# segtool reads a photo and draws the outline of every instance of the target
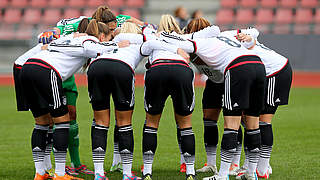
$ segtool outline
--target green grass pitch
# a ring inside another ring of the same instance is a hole
[[[273,172],[270,179],[319,179],[320,161],[320,89],[295,88],[291,90],[290,105],[280,108],[273,120],[274,134],[274,146],[271,161]],[[0,123],[0,180],[29,180],[33,179],[34,173],[34,165],[32,159],[30,138],[34,121],[30,112],[16,112],[14,87],[0,87]],[[153,171],[153,176],[154,180],[167,179],[165,180],[184,179],[185,175],[178,172],[179,166],[180,156],[176,138],[176,127],[173,117],[172,100],[168,99],[160,124],[158,135],[158,147],[154,162]],[[92,119],[92,113],[88,98],[86,87],[81,87],[79,90],[79,98],[77,104],[77,112],[80,131],[80,150],[82,163],[93,169],[91,153],[90,130]],[[135,145],[133,169],[140,175],[140,167],[143,163],[141,150],[142,144],[142,129],[145,118],[145,113],[143,107],[143,88],[136,88],[136,102],[133,121]],[[203,88],[196,88],[196,105],[192,120],[193,122],[196,139],[196,162],[195,167],[200,168],[205,162],[206,157],[204,148],[203,137],[203,129],[201,103]],[[106,172],[110,167],[112,162],[113,144],[113,134],[114,120],[112,120],[111,126],[108,136],[108,142],[105,166]],[[120,173],[108,173],[109,179],[121,179],[122,177]],[[211,175],[209,174],[198,174],[198,179]],[[80,176],[86,179],[93,179],[93,176]],[[222,127],[223,123],[222,118],[220,118],[219,126]],[[219,157],[217,160],[219,166]],[[111,119],[115,119],[113,115]]]

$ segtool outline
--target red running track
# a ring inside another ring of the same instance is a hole
[[[320,88],[320,72],[294,72],[293,75],[293,87],[299,87],[316,88]],[[13,86],[14,82],[13,80],[13,76],[9,74],[4,74],[0,75],[0,86]],[[78,74],[75,76],[77,85],[81,86],[85,86],[87,85],[87,81],[86,76],[85,74]],[[144,82],[144,75],[142,74],[136,74],[136,86],[143,86]],[[195,80],[195,86],[198,87],[203,87],[205,83],[205,82],[201,79],[199,74],[197,74]]]

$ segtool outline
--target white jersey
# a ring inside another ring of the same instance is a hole
[[[131,67],[134,70],[143,58],[140,53],[140,47],[143,42],[143,35],[139,34],[125,33],[121,33],[115,37],[113,41],[115,42],[119,42],[125,40],[129,40],[131,44],[127,47],[117,49],[113,51],[107,53],[103,53],[103,54],[92,61],[92,62],[96,60],[103,59],[113,59],[121,61],[125,63]]]
[[[60,75],[63,81],[69,78],[81,68],[85,63],[88,59],[97,57],[100,54],[111,51],[119,47],[114,43],[99,43],[99,41],[96,37],[92,36],[82,36],[74,38],[74,33],[69,35],[65,36],[58,39],[49,44],[47,51],[42,51],[35,55],[29,59],[39,59],[44,61],[51,65]]]
[[[34,47],[29,50],[19,57],[18,57],[14,63],[14,64],[22,66],[28,59],[41,51],[41,47],[44,45],[41,43],[39,44],[38,44]]]
[[[219,70],[220,76],[224,76],[224,71],[225,73],[226,68],[232,61],[241,56],[252,55],[256,55],[254,52],[250,51],[243,46],[237,41],[233,40],[233,36],[228,37],[224,36],[219,36],[212,38],[195,38],[191,41],[192,40],[187,40],[180,38],[176,38],[162,37],[166,41],[176,45],[184,50],[189,53],[194,53],[198,55],[202,59],[204,63],[211,67],[214,70]]]
[[[279,71],[287,64],[288,60],[287,58],[279,54],[273,50],[258,42],[257,39],[259,32],[254,28],[250,28],[245,30],[241,30],[241,32],[249,35],[253,38],[253,42],[242,42],[242,43],[245,47],[250,48],[253,46],[253,48],[249,50],[252,51],[256,54],[261,58],[261,60],[265,66],[266,71],[266,75],[269,76]],[[225,31],[220,34],[226,34],[235,35],[238,33],[235,29],[231,31]],[[253,44],[256,43],[255,45]]]

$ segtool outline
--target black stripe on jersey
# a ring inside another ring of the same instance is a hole
[[[117,44],[113,42],[99,42],[97,43],[105,46],[117,46]]]
[[[77,45],[63,44],[51,43],[50,46],[61,47],[78,47],[82,48],[82,46],[81,45]]]
[[[150,55],[146,55],[142,54],[142,53],[141,49],[144,43],[145,42],[143,42],[140,47],[140,55],[146,57]]]
[[[168,38],[175,39],[181,41],[186,41],[186,40],[180,37],[173,35],[170,34],[166,32],[162,32],[161,35]]]
[[[79,17],[75,18],[63,19],[59,22],[64,25],[65,25],[70,21],[72,21],[76,19],[77,19],[81,18]]]
[[[195,41],[194,41],[188,39],[188,41],[192,42],[192,43],[194,47],[194,49],[193,54],[197,52],[197,47]]]

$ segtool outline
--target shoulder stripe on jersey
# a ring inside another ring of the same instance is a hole
[[[175,39],[181,41],[186,41],[186,40],[180,37],[173,35],[170,34],[166,32],[162,32],[161,35],[168,38]]]
[[[51,43],[50,46],[61,47],[73,47],[78,48],[76,47],[82,48],[82,46],[80,45],[73,45],[61,44]]]
[[[188,41],[192,42],[192,43],[194,47],[193,55],[194,54],[197,52],[197,46],[195,41],[191,40],[188,39]]]
[[[142,47],[144,43],[145,42],[143,42],[140,47],[140,55],[146,57],[150,55],[146,55],[142,54]]]

